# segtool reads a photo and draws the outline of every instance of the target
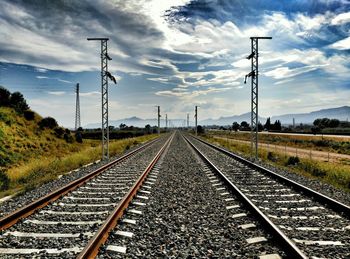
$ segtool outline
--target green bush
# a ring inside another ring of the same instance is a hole
[[[47,118],[44,118],[38,123],[39,127],[43,129],[44,128],[48,128],[52,129],[58,126],[57,122],[54,118],[50,117],[45,117]]]
[[[77,131],[75,134],[75,138],[78,143],[82,143],[83,141],[82,135],[81,132]]]
[[[277,158],[275,157],[273,152],[268,152],[267,157],[268,160],[275,162],[277,161]]]
[[[24,110],[24,116],[26,120],[31,121],[29,120],[34,120],[35,114],[34,112],[30,110],[26,110],[25,112]]]
[[[10,95],[11,95],[10,91],[9,91],[5,88],[1,86],[0,87],[0,106],[8,106],[10,102]]]
[[[70,133],[64,133],[63,137],[67,143],[73,143],[74,140]]]
[[[64,129],[60,127],[56,127],[55,129],[54,127],[54,133],[56,137],[61,138],[62,138],[63,134],[65,133]]]
[[[290,157],[289,157],[286,163],[287,167],[289,165],[298,165],[296,164],[300,163],[300,161],[299,157],[295,156],[297,157],[292,156]]]
[[[11,94],[10,99],[10,106],[14,108],[17,112],[22,113],[26,110],[30,109],[29,108],[29,107],[26,102],[26,101],[23,96],[20,92],[15,92]]]

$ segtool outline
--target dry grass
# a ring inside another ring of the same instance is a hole
[[[348,138],[328,137],[322,137],[321,135],[313,136],[297,135],[275,134],[267,134],[259,134],[259,142],[280,145],[287,145],[288,147],[303,148],[327,152],[332,152],[342,154],[346,154],[350,155],[350,144]],[[210,131],[207,135],[226,137],[234,139],[241,140],[250,141],[251,137],[250,132],[241,132],[219,131]]]
[[[5,192],[0,193],[0,197],[21,190],[28,190],[47,182],[57,178],[58,175],[64,174],[81,166],[98,160],[101,156],[101,145],[95,145],[100,141],[94,141],[91,145],[77,151],[66,152],[66,154],[60,156],[50,155],[33,158],[19,166],[10,168],[6,173],[10,179],[10,188]],[[155,138],[159,135],[146,135],[140,137],[110,141],[110,155],[113,156],[122,154],[126,150],[133,146]]]
[[[344,190],[350,193],[350,165],[346,164],[341,165],[337,164],[336,166],[332,163],[312,160],[304,158],[300,159],[300,163],[293,166],[287,165],[288,157],[283,154],[285,153],[273,152],[269,155],[274,157],[274,162],[268,159],[269,151],[260,148],[259,153],[259,158],[268,163],[274,166],[293,172],[303,175],[310,178],[317,179],[321,181],[332,185],[336,187]],[[227,141],[223,139],[214,138],[208,135],[202,137],[208,141],[212,143],[223,147],[236,153],[246,157],[250,156],[250,144],[246,143],[236,142]]]

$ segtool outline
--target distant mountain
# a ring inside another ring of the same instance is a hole
[[[240,123],[243,121],[245,121],[249,123],[250,125],[251,118],[251,114],[250,112],[239,115],[230,116],[226,117],[221,117],[217,119],[209,119],[203,120],[198,123],[201,125],[219,125],[221,126],[226,125],[230,125],[234,122],[236,121],[236,122]],[[266,118],[263,118],[259,116],[259,121],[264,122],[266,121]]]
[[[295,120],[296,125],[297,125],[301,123],[308,124],[312,124],[315,119],[320,118],[324,118],[337,119],[343,121],[347,121],[350,117],[350,107],[348,106],[343,106],[343,107],[324,109],[307,113],[293,114],[289,114],[276,116],[272,116],[271,118],[271,122],[276,120],[280,120],[283,124],[289,124],[289,125],[293,124],[293,117]]]
[[[312,124],[315,119],[320,118],[331,118],[338,119],[344,121],[350,118],[350,106],[343,106],[343,107],[324,109],[307,113],[293,114],[289,114],[274,116],[271,117],[272,124],[275,120],[279,120],[285,125],[291,125],[293,122],[293,118],[295,119],[295,123],[298,124],[302,123],[307,124]],[[225,117],[221,117],[217,119],[210,119],[202,120],[197,123],[200,125],[217,125],[221,126],[230,125],[235,121],[239,123],[246,121],[250,124],[251,117],[250,112],[244,114]],[[134,117],[127,118],[118,120],[113,120],[109,122],[109,125],[117,127],[122,123],[126,124],[128,126],[144,127],[145,125],[149,124],[153,126],[157,125],[157,119],[142,119],[134,116]],[[173,125],[178,127],[180,126],[184,126],[186,122],[182,119],[174,119],[170,122],[169,126]],[[94,123],[84,126],[87,128],[100,128],[102,124],[98,123]],[[266,118],[260,117],[259,115],[259,121],[263,124],[266,122]],[[165,127],[165,121],[163,117],[161,120],[161,127]],[[195,124],[191,120],[190,125]]]

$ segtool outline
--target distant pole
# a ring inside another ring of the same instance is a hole
[[[167,132],[168,124],[168,118],[166,113],[166,130]]]
[[[160,134],[160,116],[161,118],[160,111],[160,106],[156,106],[157,108],[158,114],[157,112],[158,124],[158,134]]]
[[[112,60],[108,55],[107,48],[107,44],[108,38],[87,38],[88,41],[101,41],[101,87],[102,109],[102,128],[101,126],[102,134],[102,160],[109,160],[109,135],[108,114],[108,77],[112,79],[110,74],[108,71],[108,60]],[[115,78],[113,77],[115,84]]]
[[[198,106],[195,106],[195,134],[197,137],[198,134],[197,129],[197,125],[198,113],[197,115]]]
[[[189,127],[189,113],[187,113],[187,130]]]
[[[77,131],[77,129],[81,127],[80,112],[80,106],[79,89],[79,83],[77,83],[76,86],[76,105],[75,122],[75,131]]]
[[[251,84],[251,156],[258,160],[258,72],[259,74],[258,65],[258,55],[259,57],[258,48],[258,39],[272,39],[272,37],[250,37],[251,41],[251,54],[246,58],[251,60],[251,72],[245,76],[245,84],[247,77],[252,77]]]

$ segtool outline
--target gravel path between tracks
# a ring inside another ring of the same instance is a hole
[[[250,223],[254,220],[251,216],[233,218],[234,213],[246,212],[242,207],[235,209],[227,209],[228,203],[225,199],[232,196],[221,196],[217,186],[213,186],[205,172],[207,170],[203,164],[199,162],[198,157],[178,133],[174,139],[159,168],[158,179],[152,187],[146,206],[142,206],[142,214],[132,218],[138,220],[135,225],[122,223],[114,230],[128,231],[133,233],[132,238],[124,238],[112,233],[98,258],[206,258],[210,257],[215,258],[230,257],[251,258],[266,254],[284,254],[273,245],[270,237],[259,228],[243,229],[240,225]],[[110,245],[127,247],[126,254],[111,252],[105,248]],[[246,240],[255,237],[267,237],[266,241],[249,244]],[[239,202],[234,199],[235,205]],[[125,217],[130,218],[127,212]]]
[[[338,201],[350,206],[350,192],[347,192],[323,182],[317,179],[313,179],[305,177],[305,176],[294,173],[271,165],[260,160],[256,163],[272,171],[288,178],[297,182],[314,190],[330,197]],[[251,161],[250,157],[245,156],[240,154],[244,158]]]
[[[23,193],[10,199],[0,203],[0,217],[4,216],[21,207],[49,193],[56,189],[57,189],[77,179],[82,177],[91,172],[99,168],[108,162],[106,161],[99,161],[94,163],[87,165],[89,166],[79,168],[63,175],[57,179],[42,185],[32,190]],[[139,147],[144,144],[142,144],[133,147],[129,150],[123,154],[121,154],[110,159],[110,161],[114,160],[120,157],[125,154],[126,154]]]

